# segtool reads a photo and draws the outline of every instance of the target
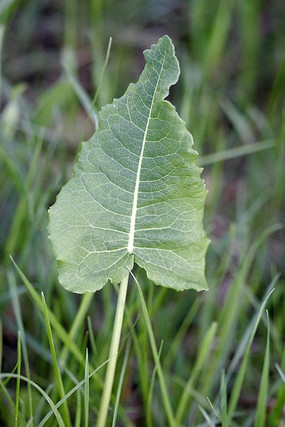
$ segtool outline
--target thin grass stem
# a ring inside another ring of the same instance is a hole
[[[47,306],[45,300],[43,292],[41,295],[42,297],[42,302],[44,309],[45,320],[46,324],[48,337],[50,348],[51,353],[53,361],[53,366],[54,368],[56,381],[58,386],[58,390],[60,398],[62,398],[65,394],[65,392],[61,375],[58,363],[57,358],[54,342],[51,327],[48,312]],[[63,411],[65,423],[67,426],[71,426],[71,423],[69,411],[66,400],[63,405]]]
[[[31,372],[29,363],[28,352],[26,341],[25,331],[23,323],[21,310],[19,301],[16,287],[15,278],[13,274],[9,270],[8,275],[8,280],[11,292],[12,298],[12,302],[15,315],[17,321],[18,327],[21,333],[21,341],[23,354],[23,358],[24,364],[28,379],[32,378],[31,377]],[[31,420],[31,424],[33,427],[33,401],[31,387],[30,382],[28,382],[28,393],[29,411],[29,415]]]
[[[154,359],[157,369],[160,386],[164,405],[169,425],[172,427],[176,426],[175,418],[173,412],[170,401],[162,368],[159,357],[159,354],[156,345],[151,323],[141,288],[137,279],[133,276],[136,283],[140,299],[142,310],[146,325],[153,354]]]
[[[119,404],[123,386],[123,383],[125,376],[127,365],[128,360],[131,346],[131,339],[128,339],[127,343],[126,348],[125,354],[121,371],[120,376],[117,392],[116,397],[113,419],[112,423],[112,427],[116,427],[117,416],[118,412]]]
[[[19,375],[16,381],[16,386],[15,405],[15,427],[17,427],[19,424],[19,411],[20,391],[20,378]],[[18,331],[17,350],[17,374],[20,375],[21,373],[21,333],[22,332]]]
[[[85,422],[85,427],[88,427],[89,423],[89,371],[88,352],[88,348],[86,348],[86,354],[85,373],[84,393],[84,408],[85,418],[84,416]]]

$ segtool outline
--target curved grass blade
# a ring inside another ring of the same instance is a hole
[[[85,385],[86,378],[85,378],[77,384],[68,392],[66,394],[61,400],[56,403],[55,408],[57,410],[71,395],[77,391],[84,385]],[[53,414],[54,412],[52,407],[52,410],[48,412],[38,425],[38,427],[43,427],[48,420]],[[108,363],[110,359],[108,359],[102,363],[99,367],[94,370],[88,375],[88,379],[92,378],[94,374],[96,374],[102,367]]]
[[[0,373],[0,380],[6,378],[10,378],[19,379],[29,384],[29,385],[34,387],[46,400],[50,406],[53,414],[55,415],[57,422],[59,427],[65,427],[65,425],[59,412],[52,400],[43,389],[34,382],[28,378],[22,375],[5,373]]]

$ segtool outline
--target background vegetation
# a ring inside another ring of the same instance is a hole
[[[86,139],[95,131],[97,110],[102,106],[121,96],[130,82],[136,80],[144,64],[142,51],[164,34],[172,37],[181,66],[181,79],[171,93],[171,99],[193,135],[209,193],[205,213],[205,226],[212,242],[207,255],[207,276],[210,291],[197,294],[193,291],[179,293],[154,286],[146,280],[143,270],[135,272],[144,292],[177,425],[285,426],[284,275],[284,181],[285,9],[283,1],[201,0],[127,0],[119,2],[112,0],[61,1],[51,0],[1,0],[0,5],[0,94],[1,100],[0,139],[0,251],[2,262],[0,273],[0,309],[2,318],[0,326],[0,425],[44,425],[41,421],[52,411],[45,425],[52,426],[59,424],[62,416],[65,426],[94,425],[103,384],[104,367],[100,367],[107,359],[116,299],[116,289],[110,284],[94,295],[78,296],[67,292],[58,285],[55,263],[47,237],[47,210],[68,178],[81,140]],[[167,426],[169,421],[163,405],[146,326],[139,302],[136,286],[132,284],[129,290],[119,363],[110,418],[117,426]],[[90,372],[100,368],[89,380],[85,354],[88,346]],[[60,417],[54,405],[61,400]],[[112,42],[108,63],[108,44],[111,36]],[[69,396],[65,395],[77,385],[77,389]],[[118,408],[114,400],[121,398]]]

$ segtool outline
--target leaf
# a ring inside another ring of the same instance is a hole
[[[205,255],[208,243],[202,224],[204,203],[206,194],[203,182],[200,177],[201,169],[194,164],[197,153],[192,149],[193,141],[183,122],[177,114],[173,105],[163,99],[169,94],[169,87],[178,81],[179,65],[174,53],[174,48],[169,37],[165,36],[144,53],[146,66],[136,84],[130,84],[125,94],[103,108],[99,114],[99,128],[89,141],[83,143],[72,178],[62,189],[50,211],[49,233],[53,248],[58,261],[59,281],[68,290],[79,293],[100,290],[109,281],[119,283],[135,263],[146,270],[148,277],[157,284],[179,290],[191,288],[198,290],[207,289],[204,273]]]

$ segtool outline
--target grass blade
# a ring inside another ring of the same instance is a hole
[[[158,353],[152,328],[151,323],[141,288],[136,278],[133,276],[134,279],[137,285],[137,287],[141,304],[142,310],[146,325],[153,354],[154,359],[157,369],[160,386],[164,405],[169,425],[174,427],[176,424],[168,393],[165,380]]]
[[[282,415],[284,410],[285,394],[285,375],[281,368],[278,364],[274,364],[278,372],[283,383],[284,384],[281,384],[277,392],[276,401],[273,409],[270,414],[268,422],[268,425],[273,426],[278,425],[280,419],[282,419]]]
[[[0,372],[2,371],[2,367],[3,351],[3,327],[2,320],[0,317]]]
[[[247,253],[241,263],[241,266],[235,275],[233,283],[228,292],[217,322],[220,324],[219,339],[220,341],[212,362],[209,366],[208,372],[205,377],[205,381],[202,388],[202,393],[207,396],[214,382],[218,372],[225,362],[229,352],[232,341],[233,334],[232,333],[238,318],[240,311],[240,306],[239,301],[244,290],[247,279],[247,276],[257,252],[262,244],[268,237],[270,235],[281,228],[280,224],[275,224],[263,230],[257,238],[248,249]]]
[[[84,401],[85,427],[88,427],[89,423],[89,372],[88,353],[88,348],[86,348],[86,353],[85,372],[84,392]]]
[[[16,383],[15,403],[15,427],[18,427],[19,423],[19,410],[20,390],[20,384],[21,364],[21,333],[19,330],[18,334],[17,347],[17,373],[18,377]]]
[[[228,421],[230,425],[235,410],[237,405],[245,375],[245,373],[249,358],[251,345],[253,341],[260,319],[263,311],[268,300],[274,290],[273,288],[265,297],[262,303],[251,334],[248,343],[243,360],[233,387],[229,403]]]
[[[204,417],[204,418],[206,421],[208,426],[211,427],[215,427],[216,425],[210,418],[206,411],[199,405],[198,406],[198,407]]]
[[[89,337],[92,353],[95,357],[96,357],[98,353],[95,339],[94,335],[91,321],[91,317],[89,315],[87,318],[87,322]]]
[[[230,28],[230,23],[231,23],[233,7],[235,2],[234,0],[220,0],[217,6],[211,33],[209,37],[207,48],[205,52],[204,61],[204,67],[205,79],[209,78],[215,69],[218,65],[220,61],[228,39],[228,32]]]
[[[4,37],[5,31],[5,24],[4,26],[1,22],[0,29],[0,102],[1,104],[2,96],[2,50]],[[1,15],[1,8],[0,10],[0,17]]]
[[[33,381],[26,377],[22,375],[6,373],[1,373],[0,375],[0,379],[9,378],[20,379],[20,380],[25,382],[36,389],[46,400],[50,406],[52,411],[52,414],[54,414],[57,420],[58,424],[59,427],[65,427],[65,425],[61,416],[53,401],[41,387]]]
[[[208,165],[227,160],[234,159],[238,157],[256,153],[273,147],[276,145],[272,139],[253,143],[233,148],[203,156],[198,159],[197,162],[200,166]]]
[[[155,378],[157,373],[157,366],[155,365],[152,375],[151,379],[150,384],[147,402],[147,408],[146,419],[147,425],[148,427],[152,427],[153,426],[151,410],[152,408],[152,404],[151,406],[153,391]],[[158,354],[159,358],[160,358],[162,350],[163,344],[163,342],[161,342],[161,343]]]
[[[89,110],[88,116],[83,129],[81,140],[85,140],[85,135],[87,126],[89,122],[90,118],[92,112],[95,107],[97,100],[102,84],[104,76],[109,59],[112,43],[112,37],[110,37],[108,45],[105,59],[100,76],[96,92],[93,99],[90,111]],[[97,119],[96,117],[95,128],[96,130],[97,128]]]
[[[55,408],[58,409],[64,402],[67,399],[74,393],[80,389],[85,383],[85,377],[84,379],[74,386],[60,401],[56,403]],[[90,379],[104,366],[108,363],[110,359],[107,359],[107,360],[89,374],[88,377]],[[53,414],[53,411],[50,411],[42,420],[39,424],[38,427],[43,427],[48,420]]]
[[[91,119],[96,129],[98,125],[97,112],[91,100],[79,81],[75,75],[67,60],[63,61],[63,66],[66,73],[66,75],[71,86],[74,91],[87,114]],[[90,113],[92,110],[93,114],[91,115]]]
[[[124,380],[130,351],[131,345],[131,340],[129,339],[127,343],[125,354],[122,367],[121,370],[118,387],[117,391],[115,404],[114,408],[114,412],[112,424],[112,427],[115,427],[116,425],[117,416],[118,412],[119,404]]]
[[[82,354],[74,342],[70,339],[69,335],[61,325],[54,314],[51,310],[47,309],[50,323],[56,333],[58,338],[63,342],[77,360],[85,367],[85,360]],[[11,256],[11,259],[20,277],[27,288],[33,301],[43,314],[44,311],[43,305],[42,303],[41,298],[30,282],[15,262]],[[97,384],[102,388],[103,387],[103,383],[99,376],[94,374],[94,379]],[[94,368],[89,364],[90,371],[94,371]],[[96,369],[94,373],[96,374]]]
[[[277,363],[276,365],[275,365],[278,372],[283,382],[285,383],[285,375],[281,368]]]
[[[227,407],[227,384],[224,370],[222,371],[221,382],[220,392],[221,398],[221,417],[222,427],[226,427],[228,426]]]
[[[213,322],[211,326],[205,336],[200,346],[196,360],[192,370],[192,373],[185,386],[178,407],[176,417],[176,423],[179,425],[186,410],[189,405],[189,401],[191,396],[190,391],[193,386],[199,372],[203,367],[207,357],[209,357],[210,347],[212,343],[216,333],[217,327],[217,323]]]
[[[28,379],[30,380],[31,374],[28,356],[28,352],[26,343],[24,326],[23,324],[21,310],[16,288],[15,277],[9,270],[8,275],[8,280],[10,288],[13,307],[19,330],[20,330],[24,364]],[[31,389],[30,382],[28,382],[28,395],[29,409],[30,419],[33,420],[33,404],[32,393]],[[31,425],[33,425],[33,421],[31,421]]]
[[[85,319],[85,317],[91,304],[94,294],[92,293],[85,293],[82,297],[80,305],[78,309],[72,325],[68,335],[69,336],[69,340],[73,342],[75,339],[79,331],[82,326]],[[62,364],[65,364],[70,348],[69,349],[65,343],[65,345],[60,356],[60,360]]]
[[[77,390],[76,395],[76,410],[75,423],[75,427],[80,427],[81,425],[81,405],[81,397],[80,390]]]
[[[269,380],[270,356],[270,327],[268,311],[266,311],[267,319],[267,338],[265,354],[263,367],[259,390],[255,420],[255,427],[261,427],[265,426],[266,413],[267,405],[268,390]]]
[[[49,343],[51,353],[52,357],[54,370],[60,398],[62,398],[65,394],[65,392],[61,375],[57,359],[55,347],[49,317],[49,315],[43,292],[42,291],[41,297],[42,295],[42,302],[43,306],[46,325]],[[67,426],[71,426],[71,423],[69,411],[66,401],[65,401],[63,405],[63,411],[65,423]]]

